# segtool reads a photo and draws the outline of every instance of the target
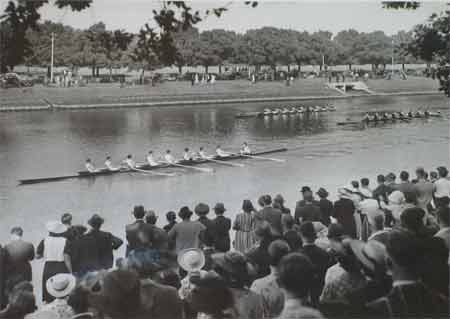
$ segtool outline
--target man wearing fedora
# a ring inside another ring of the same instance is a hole
[[[295,221],[299,224],[306,221],[321,221],[321,212],[318,203],[314,198],[311,190],[308,186],[304,186],[301,191],[303,196],[303,200],[297,203],[297,206],[295,212]]]
[[[69,242],[66,251],[70,254],[73,267],[73,272],[78,276],[82,276],[88,272],[112,268],[114,259],[113,254],[113,250],[117,250],[123,243],[121,239],[108,232],[101,231],[100,229],[104,222],[103,218],[97,214],[94,214],[88,221],[89,231],[73,241]]]
[[[213,220],[214,224],[215,236],[215,241],[214,245],[215,249],[219,252],[226,252],[230,250],[230,237],[229,232],[231,228],[231,220],[223,215],[226,210],[223,203],[217,203],[214,208],[215,214],[218,216]]]

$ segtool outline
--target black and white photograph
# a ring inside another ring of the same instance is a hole
[[[176,1],[156,0],[0,0],[0,319],[339,319],[450,318],[450,1],[318,0],[281,0],[239,1],[207,0]]]

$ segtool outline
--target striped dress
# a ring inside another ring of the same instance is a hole
[[[237,215],[232,228],[236,231],[235,234],[234,248],[238,251],[244,253],[254,246],[256,242],[255,233],[254,235],[255,225],[255,219],[252,213],[245,213],[245,212]]]

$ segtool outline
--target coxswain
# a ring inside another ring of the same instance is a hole
[[[136,168],[136,164],[132,158],[132,156],[133,155],[129,154],[124,161],[125,165],[129,168],[131,169],[135,169]]]
[[[228,157],[229,155],[229,154],[221,149],[220,145],[218,145],[216,149],[216,153],[218,157]]]
[[[158,166],[158,164],[156,160],[155,160],[153,156],[153,152],[151,149],[148,153],[147,157],[146,160],[147,158],[147,163],[151,166]]]
[[[85,166],[88,172],[93,173],[98,172],[98,171],[94,166],[91,160],[91,159],[88,158],[85,163]]]
[[[110,156],[107,156],[104,165],[105,163],[106,168],[111,171],[116,171],[120,170],[120,168],[114,167],[112,163],[111,158]]]
[[[184,150],[183,159],[185,161],[191,161],[192,159],[192,157],[189,152],[189,148],[185,148]]]
[[[171,153],[171,151],[169,150],[167,150],[165,155],[164,156],[165,161],[170,164],[174,164],[176,162],[175,159]]]
[[[240,152],[240,154],[245,155],[247,155],[251,154],[251,150],[247,143],[248,142],[244,142],[241,147]]]

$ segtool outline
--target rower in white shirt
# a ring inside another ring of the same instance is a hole
[[[132,156],[133,155],[129,154],[124,161],[124,162],[128,168],[133,169],[137,168],[136,167],[136,164],[132,158]]]
[[[147,163],[151,166],[158,166],[159,164],[155,160],[153,156],[153,151],[150,150],[148,153],[147,157],[146,160],[147,158]]]
[[[216,149],[216,153],[218,157],[228,157],[230,154],[222,150],[221,149],[220,145],[218,145]]]
[[[164,159],[167,163],[172,164],[176,163],[176,161],[172,154],[170,150],[167,150],[165,156],[164,154]]]
[[[190,161],[192,160],[192,156],[189,151],[189,148],[185,148],[184,150],[183,159],[185,161]]]
[[[85,166],[88,172],[93,173],[98,172],[98,169],[96,169],[91,160],[91,159],[88,158],[85,163]]]
[[[200,147],[198,154],[198,157],[201,159],[209,159],[212,157],[207,155],[206,154],[203,147]]]
[[[251,154],[251,150],[247,143],[248,142],[244,142],[242,146],[241,145],[240,154],[248,155]]]
[[[121,169],[117,167],[115,167],[113,166],[112,161],[110,156],[107,156],[104,165],[105,163],[106,168],[111,171],[117,171]]]

